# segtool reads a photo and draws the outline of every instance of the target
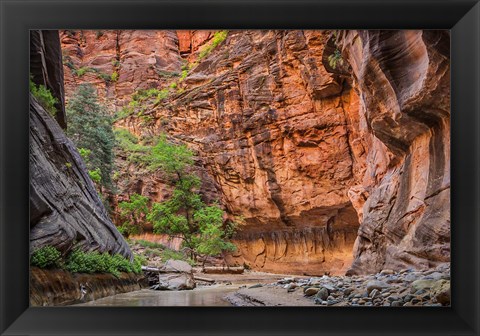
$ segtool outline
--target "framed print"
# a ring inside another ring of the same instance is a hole
[[[1,328],[2,335],[43,334],[396,334],[478,334],[478,198],[480,5],[475,1],[376,2],[274,1],[246,2],[175,2],[149,1],[47,2],[2,1],[1,114]]]

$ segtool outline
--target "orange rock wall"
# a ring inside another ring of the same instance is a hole
[[[331,31],[230,31],[226,40],[200,61],[164,102],[149,109],[153,119],[147,123],[134,116],[118,122],[116,126],[125,127],[134,133],[149,135],[165,132],[173,139],[186,143],[198,153],[196,166],[204,181],[202,192],[206,200],[219,199],[230,216],[242,215],[245,221],[234,240],[239,249],[227,259],[232,264],[246,264],[258,270],[315,274],[349,272],[362,273],[407,266],[424,268],[449,258],[449,148],[449,116],[448,48],[445,54],[445,34],[421,31],[369,33],[353,31],[335,33],[336,45]],[[175,78],[164,75],[182,71],[182,65],[196,60],[196,51],[213,36],[210,31],[135,31],[105,32],[99,38],[96,32],[82,32],[86,42],[82,44],[79,32],[61,34],[65,52],[78,64],[103,64],[105,72],[118,70],[118,82],[103,83],[92,77],[69,75],[66,69],[66,98],[80,81],[91,81],[113,110],[125,105],[136,88],[166,88]],[[131,173],[121,189],[125,193],[140,192],[160,201],[170,191],[158,175]],[[344,64],[334,69],[328,63],[328,57],[337,48],[341,49]],[[117,63],[109,61],[108,57],[118,59]],[[123,170],[135,171],[135,166]]]

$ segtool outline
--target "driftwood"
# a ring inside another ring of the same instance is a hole
[[[216,281],[213,279],[207,278],[196,276],[194,276],[194,279],[197,280],[210,283],[214,283]]]
[[[148,266],[143,266],[141,267],[142,271],[147,272],[154,272],[159,273],[163,273],[165,272],[159,269],[159,268]]]
[[[244,271],[244,267],[205,267],[203,270],[204,273],[211,274],[242,274]]]

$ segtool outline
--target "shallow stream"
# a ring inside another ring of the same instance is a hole
[[[76,305],[74,306],[232,306],[229,302],[224,299],[227,294],[238,290],[240,285],[214,285],[210,286],[197,288],[193,290],[177,291],[158,291],[146,289],[115,295]]]

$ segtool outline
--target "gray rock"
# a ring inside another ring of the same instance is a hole
[[[414,274],[410,273],[406,275],[405,274],[404,279],[405,281],[412,282],[418,279],[418,276]]]
[[[375,297],[380,295],[380,291],[379,293],[378,289],[373,289],[370,293],[370,295],[368,295],[372,298],[376,298]]]
[[[192,267],[186,262],[181,260],[177,260],[169,259],[164,265],[161,269],[163,272],[180,273],[192,273]]]
[[[391,306],[394,307],[400,307],[404,305],[405,304],[401,301],[393,301],[392,303],[391,301]]]
[[[250,289],[263,287],[263,285],[261,284],[255,284],[249,287],[248,288]]]
[[[397,301],[401,300],[398,296],[392,295],[393,296],[390,296],[386,299],[390,302]]]
[[[434,272],[424,277],[424,279],[428,279],[437,280],[443,279],[447,276],[445,274],[438,272]]]
[[[329,292],[327,288],[323,287],[321,288],[320,288],[316,295],[316,297],[322,300],[326,300],[328,298],[329,294]]]
[[[169,274],[160,274],[159,279],[158,290],[189,290],[195,288],[196,284],[194,280],[193,275],[188,273],[173,273]]]
[[[431,291],[432,295],[436,300],[439,303],[443,305],[450,305],[451,299],[450,281],[448,280],[439,280],[432,286]]]
[[[366,287],[368,295],[369,293],[375,289],[380,290],[390,287],[391,286],[386,283],[381,281],[375,280],[371,280],[367,282]]]
[[[353,288],[349,287],[349,288],[344,289],[343,294],[344,292],[345,297],[346,296],[350,295],[353,291]]]
[[[333,286],[329,284],[323,284],[323,286],[321,286],[325,288],[330,292],[336,291],[336,288]]]
[[[53,246],[64,253],[75,247],[87,252],[93,250],[115,254],[120,254],[128,258],[133,257],[130,248],[111,220],[101,201],[85,166],[74,144],[67,138],[57,122],[44,109],[32,95],[30,101],[30,185],[30,252],[47,245]]]
[[[427,279],[418,279],[420,280],[416,280],[411,284],[413,293],[419,290],[431,288],[435,282],[435,280]]]
[[[290,283],[284,286],[285,289],[290,290],[297,288],[299,286],[295,283],[294,282]]]

